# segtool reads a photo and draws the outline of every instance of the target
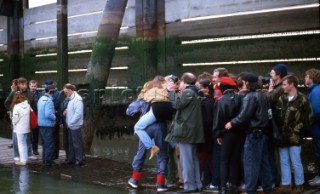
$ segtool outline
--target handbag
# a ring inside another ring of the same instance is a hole
[[[36,113],[31,109],[30,112],[30,128],[33,130],[37,128],[38,126],[38,122]]]

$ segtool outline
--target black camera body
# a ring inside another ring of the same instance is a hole
[[[271,77],[265,76],[258,76],[258,78],[262,83],[264,85],[271,83],[270,82]]]

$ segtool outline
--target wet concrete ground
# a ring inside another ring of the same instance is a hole
[[[73,181],[89,183],[102,186],[102,187],[115,188],[127,191],[131,194],[136,193],[156,193],[156,189],[155,185],[156,181],[156,168],[153,166],[146,166],[144,169],[141,181],[141,188],[135,190],[128,187],[127,182],[131,175],[132,169],[130,164],[107,159],[102,159],[90,156],[87,156],[84,166],[77,166],[65,164],[65,155],[63,151],[60,151],[60,156],[57,161],[56,159],[57,165],[49,167],[42,165],[41,155],[39,155],[37,160],[30,160],[28,166],[30,172],[44,174],[63,179],[67,179]],[[11,139],[0,138],[0,165],[10,167],[14,165],[12,154],[12,149],[7,148],[11,143]],[[311,188],[306,185],[304,194],[320,193],[320,188]],[[175,193],[179,188],[171,188],[167,193]],[[314,175],[308,174],[305,175],[305,180],[309,180]],[[213,193],[209,190],[205,190],[201,193]],[[41,153],[41,146],[40,151]]]

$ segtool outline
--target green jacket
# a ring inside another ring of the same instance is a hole
[[[275,118],[281,128],[281,136],[280,147],[287,147],[291,146],[302,145],[302,140],[304,131],[308,129],[312,123],[313,119],[313,113],[310,102],[308,100],[302,93],[298,92],[296,96],[289,102],[287,94],[280,97],[276,107],[277,115]]]
[[[201,104],[201,100],[196,92],[197,90],[195,86],[189,86],[181,92],[181,96],[179,96],[174,92],[170,92],[169,95],[170,101],[172,102],[172,106],[176,109],[176,113],[168,134],[165,140],[171,142],[184,143],[203,143],[205,140],[204,136],[204,132],[202,120]]]

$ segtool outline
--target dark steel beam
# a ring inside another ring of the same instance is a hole
[[[94,89],[101,89],[105,88],[108,77],[110,70],[120,30],[121,25],[125,10],[127,2],[127,0],[107,0],[102,16],[97,35],[96,39],[93,45],[93,49],[88,66],[88,70],[85,77],[85,83],[89,84],[90,92],[91,94]]]
[[[57,85],[59,89],[62,89],[63,85],[67,83],[68,81],[68,18],[67,20],[68,12],[67,14],[68,6],[68,0],[58,0],[57,3],[57,64],[58,78]]]
[[[125,10],[127,4],[127,0],[107,0],[103,12],[96,39],[93,45],[93,50],[89,62],[88,66],[88,70],[85,77],[85,83],[89,90],[89,97],[88,104],[89,106],[86,111],[86,120],[83,132],[84,132],[84,143],[85,151],[89,153],[92,142],[94,133],[101,117],[101,107],[96,106],[94,103],[94,89],[105,89],[109,74],[120,30]]]
[[[22,0],[18,1],[13,1],[13,11],[12,16],[7,18],[7,24],[8,28],[7,29],[8,45],[7,49],[9,58],[9,62],[7,72],[9,73],[6,75],[6,86],[13,79],[21,76],[25,76],[26,72],[26,70],[23,64],[24,44],[24,36],[23,9],[22,4],[23,6]]]
[[[137,41],[141,42],[143,46],[142,50],[143,56],[143,73],[142,78],[146,81],[152,78],[157,74],[164,73],[164,68],[159,65],[159,61],[162,65],[163,60],[158,57],[163,57],[161,53],[163,52],[163,44],[161,44],[161,41],[165,41],[164,39],[165,35],[164,10],[164,0],[136,0],[136,35]]]

